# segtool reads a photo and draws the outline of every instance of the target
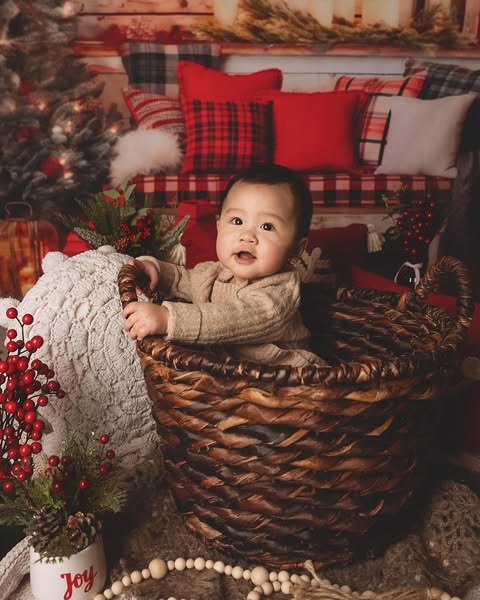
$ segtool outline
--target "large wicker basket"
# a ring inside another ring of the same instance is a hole
[[[173,501],[189,526],[211,544],[233,554],[279,568],[288,568],[312,558],[317,567],[351,561],[389,540],[394,523],[398,526],[423,482],[442,403],[438,396],[457,373],[460,355],[473,310],[469,278],[461,262],[446,256],[427,272],[417,288],[400,296],[368,289],[340,289],[330,294],[304,289],[304,318],[313,335],[316,349],[332,366],[303,368],[277,367],[219,360],[211,353],[166,342],[160,337],[148,337],[137,345],[161,439],[167,481]],[[456,318],[452,318],[440,308],[418,302],[434,288],[443,273],[454,273],[458,290]],[[134,266],[125,265],[118,276],[122,304],[136,300],[136,286],[142,285],[141,274]]]

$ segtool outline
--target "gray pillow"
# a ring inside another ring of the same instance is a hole
[[[458,172],[455,165],[461,137],[461,133],[467,112],[476,95],[470,93],[430,100],[402,97],[392,97],[390,123],[382,163],[376,170],[375,174],[422,175],[455,178]]]

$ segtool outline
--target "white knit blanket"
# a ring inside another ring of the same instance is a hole
[[[41,335],[45,343],[35,356],[44,361],[53,369],[66,395],[64,399],[53,398],[42,413],[53,429],[41,439],[46,453],[58,452],[67,431],[80,431],[87,435],[91,432],[110,434],[111,444],[125,468],[134,467],[151,449],[157,438],[149,400],[134,343],[124,331],[117,282],[118,271],[129,257],[115,252],[113,248],[107,246],[69,258],[59,252],[51,252],[44,259],[42,265],[44,274],[20,303],[10,298],[0,300],[0,325],[5,327],[13,325],[5,316],[6,307],[16,306],[20,316],[28,312],[34,316],[34,324],[27,329],[28,336]]]
[[[69,258],[59,252],[49,253],[42,262],[44,274],[21,302],[10,298],[0,300],[0,325],[4,327],[16,327],[4,314],[9,306],[16,306],[20,316],[29,312],[34,318],[33,326],[26,328],[27,336],[41,335],[45,342],[36,355],[53,369],[66,395],[64,399],[53,398],[42,413],[49,424],[48,431],[41,440],[47,454],[58,452],[67,432],[109,433],[125,476],[129,477],[134,467],[151,452],[158,442],[143,375],[134,344],[122,328],[123,322],[117,284],[118,271],[129,257],[115,252],[113,248],[107,246]],[[28,600],[32,598],[28,582],[21,583],[28,570],[28,548],[24,539],[0,563],[0,600],[9,599]]]

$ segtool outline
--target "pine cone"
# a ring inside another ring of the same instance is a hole
[[[124,236],[114,241],[113,246],[117,252],[121,253],[127,248],[130,243],[131,240],[130,240],[129,236]]]
[[[49,506],[44,506],[34,514],[32,521],[26,532],[31,536],[29,542],[37,553],[42,553],[47,547],[52,539],[53,539],[61,532],[63,525],[63,513],[62,509],[56,508]]]
[[[101,522],[96,519],[94,515],[90,513],[76,512],[75,515],[70,515],[67,520],[67,525],[66,530],[68,538],[73,547],[79,551],[89,546],[95,539],[97,534],[101,532]]]

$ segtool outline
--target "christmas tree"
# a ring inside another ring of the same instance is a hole
[[[117,138],[120,115],[114,105],[107,111],[103,111],[99,99],[103,86],[73,52],[73,44],[75,37],[75,12],[72,2],[59,0],[0,0],[0,217],[4,215],[5,203],[13,201],[30,202],[36,215],[48,216],[58,211],[69,212],[73,207],[72,199],[86,197],[93,191],[98,190],[108,177],[112,146]]]

